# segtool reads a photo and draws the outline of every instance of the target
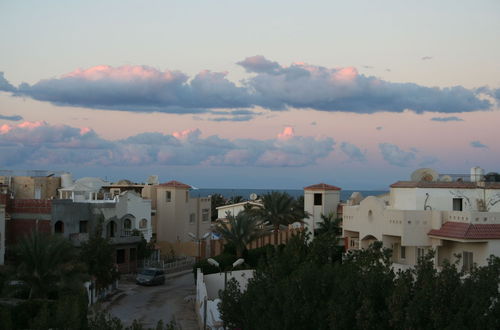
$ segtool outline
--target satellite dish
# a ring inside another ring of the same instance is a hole
[[[420,181],[428,182],[437,181],[439,176],[439,174],[434,170],[430,168],[422,168],[414,171],[411,176],[411,181],[422,182]]]
[[[439,181],[446,182],[451,182],[453,181],[452,177],[448,175],[446,175],[442,176],[439,180]]]
[[[250,195],[250,200],[255,201],[257,198],[258,197],[257,194],[253,193],[251,194]]]

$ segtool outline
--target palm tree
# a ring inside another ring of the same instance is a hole
[[[253,209],[250,212],[254,214],[264,222],[272,225],[274,232],[274,244],[278,245],[278,234],[281,224],[286,226],[296,222],[303,222],[303,220],[307,215],[303,208],[303,202],[301,206],[299,201],[297,201],[286,192],[273,191],[273,192],[266,194],[262,196],[262,207]]]
[[[29,299],[36,298],[47,298],[49,293],[55,290],[68,287],[74,285],[81,274],[81,265],[74,262],[76,258],[75,250],[69,241],[59,236],[52,236],[34,231],[32,234],[26,237],[20,242],[16,248],[16,252],[19,263],[17,267],[17,272],[19,279],[25,282],[30,288]]]
[[[327,233],[334,234],[332,235],[337,235],[340,229],[340,219],[335,217],[335,213],[331,212],[330,213],[326,215],[322,214],[321,215],[322,222],[320,222],[317,229],[316,230],[315,235],[321,235]]]
[[[227,242],[233,244],[236,248],[236,254],[239,259],[245,250],[247,245],[262,236],[267,231],[271,228],[265,225],[254,215],[247,212],[240,212],[237,216],[229,215],[227,217],[228,222],[219,222],[215,229],[215,231],[221,235]]]

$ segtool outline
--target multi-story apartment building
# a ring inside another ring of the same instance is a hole
[[[151,200],[153,233],[162,254],[170,254],[172,251],[177,254],[192,256],[200,256],[204,255],[204,245],[201,241],[211,229],[211,197],[190,197],[191,186],[177,181],[170,181],[165,183],[153,185],[145,185],[141,193],[143,197]]]
[[[399,181],[391,185],[389,198],[371,196],[364,199],[358,204],[344,207],[343,222],[343,229],[346,250],[365,248],[375,241],[382,241],[384,246],[392,249],[394,265],[399,267],[414,266],[420,257],[424,256],[430,249],[434,250],[436,267],[440,267],[444,261],[455,262],[458,254],[462,268],[469,270],[473,264],[484,265],[490,255],[500,255],[500,183],[495,175],[485,176],[480,168],[472,168],[470,177],[463,175],[441,175],[430,169],[421,169],[414,172],[410,181]]]

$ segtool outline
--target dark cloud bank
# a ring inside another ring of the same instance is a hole
[[[228,80],[225,73],[203,71],[191,78],[179,71],[162,71],[146,66],[98,66],[83,70],[79,69],[62,77],[42,80],[32,85],[24,83],[15,88],[0,73],[0,90],[15,95],[52,103],[56,105],[140,112],[190,113],[194,114],[220,112],[220,109],[242,109],[248,113],[242,114],[230,114],[219,120],[248,120],[259,114],[249,109],[259,106],[271,110],[284,110],[291,108],[312,109],[322,111],[343,111],[361,113],[373,113],[379,111],[401,112],[407,109],[420,113],[426,111],[446,113],[455,113],[489,109],[492,105],[490,101],[478,98],[481,89],[470,90],[460,86],[444,88],[434,88],[422,86],[412,83],[393,83],[359,73],[353,67],[339,68],[329,68],[301,63],[295,63],[289,66],[283,66],[262,56],[253,56],[237,63],[252,75],[241,82],[241,87]]]

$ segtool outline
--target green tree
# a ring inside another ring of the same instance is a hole
[[[18,263],[16,271],[19,279],[27,283],[30,289],[29,295],[29,299],[36,298],[48,298],[50,294],[74,284],[81,285],[80,278],[82,268],[75,262],[76,258],[76,251],[69,241],[59,236],[52,236],[37,232],[33,232],[26,237],[17,245],[15,250]]]
[[[238,196],[233,196],[228,200],[226,204],[233,204],[240,203],[245,201],[243,197],[240,195],[236,195]]]
[[[298,202],[291,197],[288,193],[284,192],[273,191],[273,192],[266,194],[262,196],[262,207],[252,209],[250,212],[260,218],[264,223],[268,223],[273,226],[274,236],[274,244],[278,245],[278,233],[280,229],[280,225],[286,226],[296,222],[302,222],[306,215],[303,209]]]
[[[332,234],[337,235],[341,234],[340,224],[341,220],[341,219],[335,217],[335,213],[331,212],[327,215],[321,214],[321,217],[322,221],[318,224],[318,228],[316,230],[315,235],[320,235],[326,233],[334,233]]]
[[[106,287],[114,282],[119,277],[115,264],[115,249],[110,243],[109,239],[103,237],[102,232],[102,218],[99,225],[95,229],[94,233],[91,234],[88,241],[82,244],[80,254],[80,260],[86,264],[89,274],[95,278],[96,288],[99,293]]]
[[[218,216],[218,212],[216,208],[220,206],[226,205],[226,199],[220,194],[215,194],[211,195],[211,221],[213,221],[217,220]]]
[[[221,235],[225,239],[227,243],[232,244],[236,249],[236,255],[238,258],[242,256],[245,250],[247,245],[263,235],[269,228],[263,224],[255,215],[245,212],[240,212],[237,216],[229,215],[227,218],[228,222],[219,222],[214,230]]]

